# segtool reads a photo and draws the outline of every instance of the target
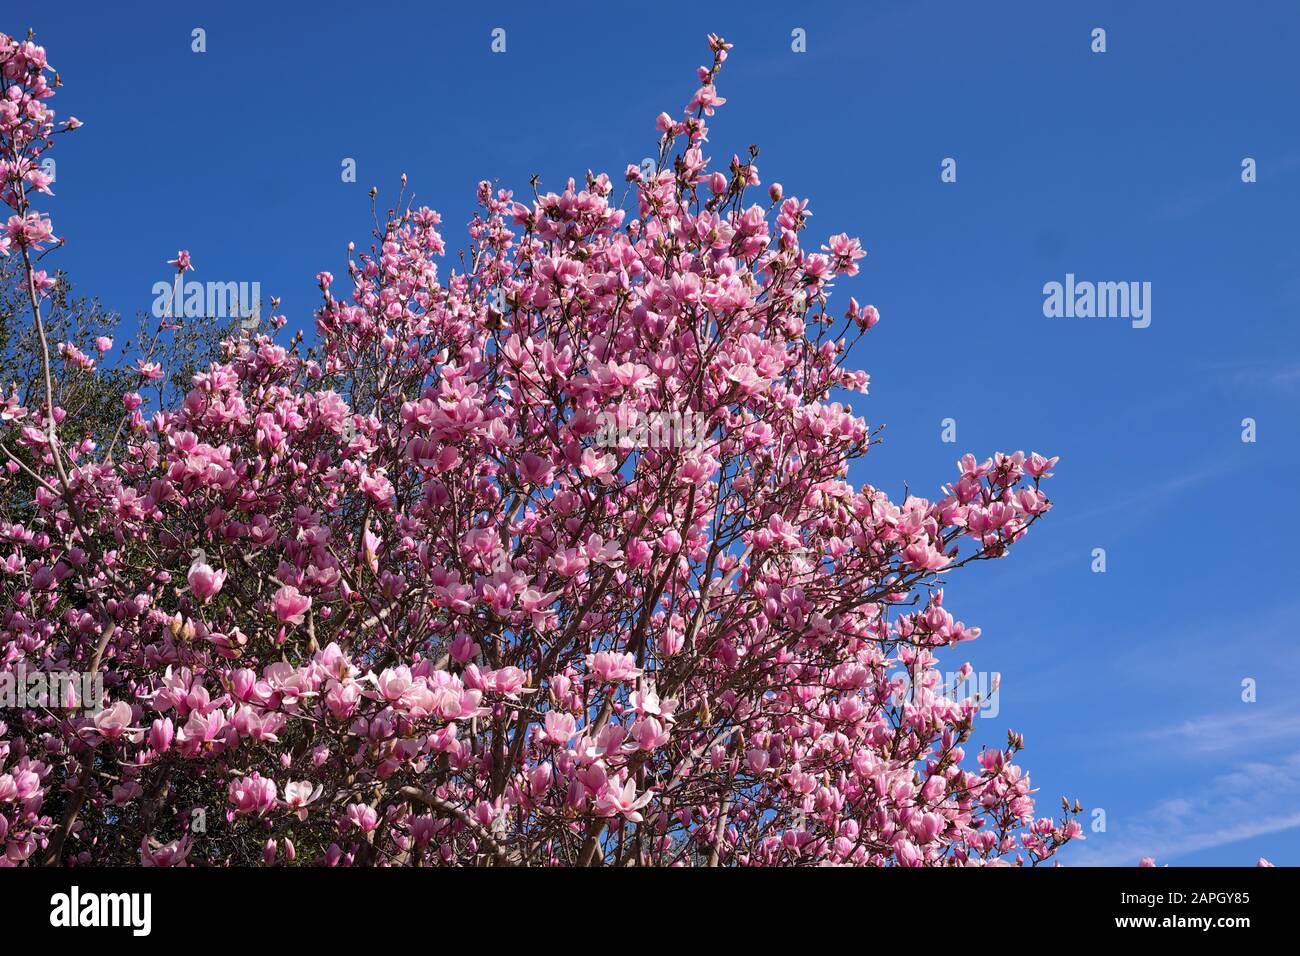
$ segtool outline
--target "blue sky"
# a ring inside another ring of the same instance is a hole
[[[1296,505],[1300,374],[1300,140],[1294,110],[1300,87],[1300,8],[1288,3],[859,2],[835,4],[565,3],[562,15],[538,4],[90,3],[59,0],[30,25],[5,12],[0,29],[16,34],[33,25],[67,85],[54,104],[89,124],[59,144],[54,221],[71,245],[54,256],[78,289],[129,317],[147,308],[178,247],[192,251],[199,280],[260,281],[264,296],[279,295],[292,328],[309,324],[318,270],[342,274],[346,241],[368,239],[370,185],[391,203],[403,171],[420,199],[442,211],[449,248],[461,246],[477,180],[491,177],[523,194],[534,172],[552,189],[589,168],[614,175],[651,152],[654,115],[683,108],[712,30],[736,43],[719,85],[728,102],[712,123],[712,156],[759,144],[761,176],[812,202],[812,238],[847,230],[870,250],[861,275],[836,289],[878,306],[884,319],[858,349],[857,364],[872,373],[872,393],[857,409],[886,428],[886,442],[857,467],[853,479],[933,497],[961,454],[1034,449],[1063,458],[1049,487],[1057,507],[1009,557],[953,575],[947,605],[985,633],[967,652],[975,669],[1003,673],[1000,714],[983,722],[991,742],[1010,724],[1027,736],[1026,762],[1049,810],[1063,793],[1106,811],[1106,830],[1063,855],[1065,863],[1133,863],[1147,851],[1172,864],[1300,864],[1300,727]],[[1043,286],[1070,273],[1082,280],[1151,282],[1151,323],[1043,316]],[[507,29],[507,53],[489,52],[492,28]],[[340,182],[342,158],[357,159],[358,183]],[[192,28],[207,30],[207,53],[190,52]],[[940,441],[941,420],[956,419],[957,444]],[[1256,159],[1258,182],[1241,182],[1242,158]],[[940,182],[940,162],[957,160],[957,182]],[[1106,29],[1106,53],[1090,52],[1093,28]],[[806,30],[807,53],[791,52],[792,29]],[[1257,680],[1257,702],[1242,702],[1242,679]],[[1244,417],[1257,421],[1257,442],[1240,440]],[[1106,549],[1106,573],[1089,569],[1097,547]]]

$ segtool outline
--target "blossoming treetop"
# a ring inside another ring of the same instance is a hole
[[[176,407],[150,409],[138,389],[126,394],[121,428],[87,438],[50,388],[24,407],[15,393],[4,400],[0,447],[11,510],[0,530],[0,666],[103,672],[107,701],[96,715],[76,706],[9,711],[0,727],[0,838],[8,863],[326,862],[331,865],[959,865],[1045,861],[1080,829],[1075,819],[1035,819],[1029,779],[1013,761],[1022,741],[966,754],[978,703],[942,694],[936,652],[979,635],[945,608],[939,575],[973,561],[1002,556],[1051,506],[1039,486],[1056,461],[1035,455],[966,456],[938,498],[901,501],[846,479],[873,441],[867,425],[834,395],[867,390],[867,375],[846,365],[850,348],[879,318],[852,298],[837,316],[828,299],[835,277],[855,275],[864,250],[845,234],[806,248],[807,204],[771,184],[763,202],[754,154],[712,167],[706,133],[729,44],[710,36],[711,61],[680,118],[660,114],[657,168],[626,170],[632,210],[613,202],[616,184],[602,173],[526,201],[481,182],[463,269],[444,269],[439,215],[428,208],[391,210],[368,252],[354,252],[343,283],[321,272],[316,345],[243,330]],[[22,258],[37,329],[50,279],[36,266],[55,240],[33,194],[49,190],[37,162],[60,127],[46,105],[56,86],[42,48],[1,35],[0,166],[10,216],[0,250]],[[609,417],[687,415],[705,423],[689,440],[597,441]],[[48,343],[44,357],[91,377],[96,357]],[[146,349],[136,368],[141,384],[164,373]]]

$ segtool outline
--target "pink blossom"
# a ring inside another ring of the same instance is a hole
[[[171,747],[175,736],[172,718],[160,718],[153,721],[147,738],[149,746],[160,753],[166,753]]]
[[[274,596],[273,603],[276,616],[282,623],[297,625],[302,624],[306,614],[312,605],[312,599],[300,593],[296,587],[285,585],[278,589]]]
[[[187,834],[178,839],[155,847],[151,847],[147,838],[142,842],[140,854],[142,867],[181,867],[186,865],[186,860],[193,846],[193,840],[191,835]]]
[[[641,822],[644,817],[637,811],[652,799],[653,794],[648,792],[638,797],[634,781],[629,778],[621,788],[614,782],[609,783],[597,798],[595,810],[600,816],[622,816],[632,822]]]
[[[572,715],[549,710],[544,717],[544,740],[559,746],[566,746],[573,737],[576,731],[576,724]]]
[[[231,781],[228,789],[229,799],[237,814],[246,815],[262,815],[274,807],[277,797],[277,787],[273,780],[263,778],[256,770],[250,775]]]
[[[377,827],[378,816],[374,808],[364,804],[357,803],[347,806],[346,816],[350,824],[365,833],[370,833]]]
[[[600,652],[588,657],[586,663],[593,677],[602,682],[622,682],[631,680],[641,675],[642,670],[635,665],[635,658],[629,653]]]
[[[203,562],[196,562],[190,569],[188,573],[188,581],[191,589],[201,602],[205,603],[219,593],[226,579],[226,571],[216,571],[209,565]]]
[[[133,714],[131,705],[123,701],[118,701],[100,712],[94,719],[94,725],[101,735],[111,740],[117,740],[127,731],[131,723]]]

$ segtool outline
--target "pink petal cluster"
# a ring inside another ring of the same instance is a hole
[[[187,579],[192,591],[201,603],[206,603],[220,592],[226,578],[226,571],[216,571],[208,564],[201,562],[196,562],[189,570]]]
[[[303,623],[306,614],[312,603],[311,597],[303,594],[294,585],[284,585],[275,592],[273,603],[274,612],[279,621],[286,624],[299,625]]]

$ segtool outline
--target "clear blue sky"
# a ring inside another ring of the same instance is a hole
[[[200,280],[255,281],[281,299],[291,327],[309,326],[318,270],[342,274],[346,241],[368,239],[370,185],[389,203],[403,171],[421,200],[443,212],[449,249],[461,246],[477,180],[492,177],[524,194],[534,172],[552,189],[589,168],[616,175],[651,151],[654,115],[683,108],[712,30],[736,43],[719,85],[728,102],[712,124],[713,156],[759,144],[761,176],[812,202],[812,236],[859,234],[870,253],[860,276],[837,289],[879,306],[884,319],[859,349],[858,364],[872,373],[872,394],[858,409],[887,428],[886,440],[852,477],[933,497],[961,454],[1033,448],[1063,458],[1050,488],[1057,508],[1009,558],[955,574],[947,604],[985,635],[968,650],[974,668],[1003,673],[999,715],[981,724],[991,742],[1010,724],[1027,736],[1026,762],[1049,812],[1063,793],[1106,811],[1107,830],[1063,856],[1066,863],[1133,862],[1145,851],[1173,864],[1300,864],[1300,564],[1296,557],[1300,308],[1300,9],[1293,3],[854,2],[834,4],[564,3],[562,13],[539,3],[60,3],[31,25],[5,10],[0,29],[16,34],[33,25],[67,84],[54,103],[89,124],[60,143],[52,214],[71,245],[54,257],[78,289],[129,317],[146,308],[178,247],[191,249]],[[1069,272],[1084,280],[1152,282],[1152,326],[1139,330],[1123,319],[1045,318],[1042,285]],[[492,28],[507,29],[507,53],[489,52]],[[341,183],[342,158],[357,159],[358,183]],[[940,442],[940,421],[956,418],[958,443]],[[1258,183],[1241,182],[1242,158],[1258,161]],[[957,183],[939,181],[943,158],[957,159]],[[1107,53],[1090,52],[1092,28],[1107,30]],[[207,30],[207,53],[190,52],[193,27]],[[1258,702],[1241,702],[1243,678],[1258,681]],[[1241,442],[1242,418],[1257,420],[1258,441]],[[807,53],[791,52],[792,29],[807,30]],[[1107,573],[1089,570],[1096,547],[1106,548]]]

